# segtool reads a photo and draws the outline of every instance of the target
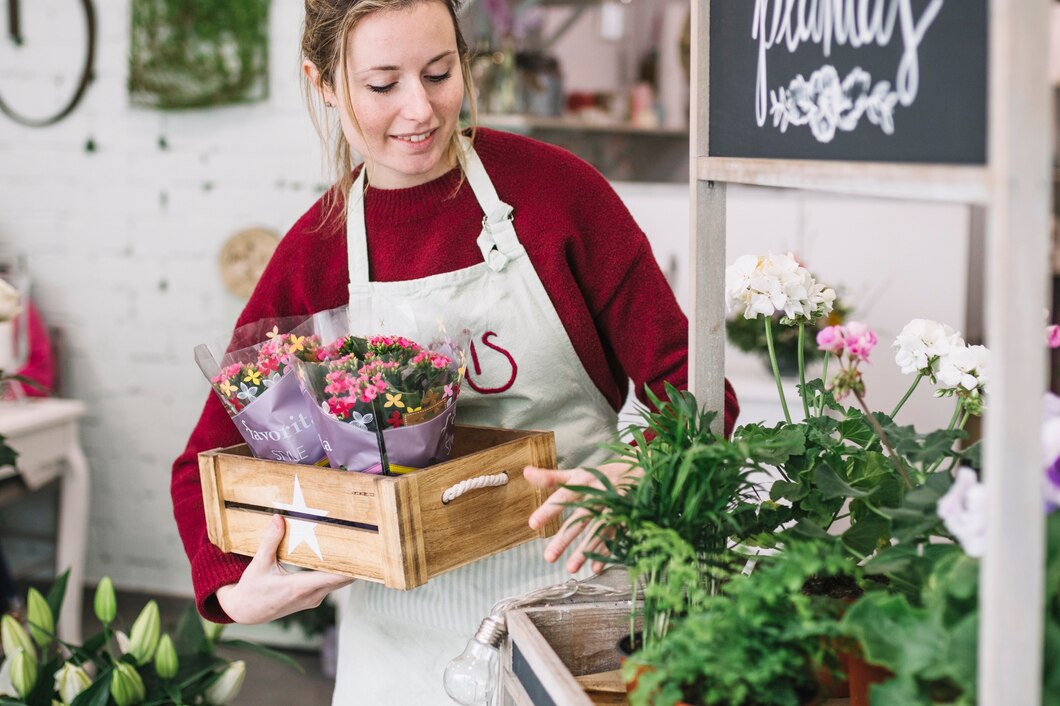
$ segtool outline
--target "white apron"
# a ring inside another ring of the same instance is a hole
[[[457,421],[472,424],[555,431],[560,469],[599,464],[609,456],[598,445],[614,440],[618,415],[587,374],[513,226],[511,207],[500,200],[477,154],[465,138],[468,181],[485,215],[478,241],[484,261],[468,268],[408,282],[369,282],[363,202],[364,168],[351,191],[347,216],[351,325],[353,332],[407,334],[414,331],[375,330],[421,311],[443,311],[448,330],[471,330],[473,347],[457,406]],[[567,580],[563,559],[550,566],[542,557],[546,540],[538,540],[431,579],[427,584],[409,591],[392,590],[372,582],[356,581],[350,588],[340,628],[338,670],[334,706],[444,706],[453,703],[444,692],[442,677],[446,663],[460,653],[496,600]]]

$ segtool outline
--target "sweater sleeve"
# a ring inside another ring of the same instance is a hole
[[[174,462],[171,479],[171,493],[176,523],[190,563],[197,607],[202,616],[216,622],[231,622],[218,603],[215,593],[220,587],[237,582],[250,561],[247,557],[224,553],[210,542],[207,531],[197,456],[199,452],[242,443],[242,438],[216,395],[210,391],[199,420],[184,451]],[[314,233],[309,224],[315,219],[313,209],[295,225],[276,250],[238,321],[236,327],[266,318],[310,314],[309,303],[298,283],[308,281],[304,269],[308,240]]]
[[[688,385],[688,322],[655,258],[647,238],[618,196],[604,178],[592,169],[579,176],[585,181],[576,209],[581,216],[580,233],[568,249],[568,260],[586,300],[609,359],[619,366],[632,381],[639,400],[648,406],[645,385],[658,397],[665,399],[665,382],[686,390]],[[731,435],[740,409],[732,385],[725,379],[724,434]]]

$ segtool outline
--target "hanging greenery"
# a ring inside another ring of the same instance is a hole
[[[133,105],[167,110],[206,107],[263,100],[268,96],[268,0],[132,0],[132,16],[129,91]]]

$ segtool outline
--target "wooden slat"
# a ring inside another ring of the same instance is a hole
[[[499,446],[505,443],[529,438],[543,432],[538,432],[523,430],[514,430],[480,426],[456,424],[454,430],[454,441],[451,460],[455,460],[461,457]]]
[[[524,440],[503,444],[472,456],[454,460],[419,473],[419,504],[422,520],[428,576],[433,576],[555,531],[556,524],[537,533],[528,526],[528,517],[540,504],[538,491],[525,480],[522,473],[524,467],[542,458],[542,452],[531,453],[531,444]],[[441,501],[442,493],[462,479],[505,472],[509,475],[508,485],[472,491],[445,505]]]
[[[378,533],[369,531],[287,518],[287,533],[279,546],[278,559],[305,568],[321,570],[379,582],[383,581],[382,555],[383,551],[382,541]],[[271,514],[235,509],[227,509],[224,514],[228,532],[229,551],[240,554],[251,556],[256,552],[263,532],[271,519]],[[299,543],[292,551],[287,550],[293,522],[304,522],[315,525],[313,530],[320,548],[322,559],[318,557],[306,542]]]
[[[702,154],[695,158],[697,179],[704,181],[713,181],[777,187],[808,189],[844,194],[985,204],[989,198],[989,176],[986,168],[973,166],[915,165],[880,163],[837,162],[810,160],[779,160],[709,157]]]
[[[225,551],[230,551],[225,540],[227,534],[224,524],[224,519],[222,495],[218,486],[218,477],[216,469],[217,456],[210,454],[199,454],[200,480],[204,502],[204,510],[207,523],[208,537],[213,544]]]
[[[289,504],[293,501],[294,479],[297,476],[307,507],[329,511],[329,518],[378,525],[380,520],[377,510],[375,476],[312,466],[301,466],[257,459],[223,455],[218,457],[217,463],[224,500],[259,507],[268,510],[276,508],[275,502]]]
[[[379,491],[379,515],[383,518],[379,528],[384,551],[382,560],[385,582],[388,587],[407,590],[423,584],[428,578],[421,517],[418,498],[418,473],[396,478],[381,478],[376,485]]]
[[[535,625],[523,611],[512,611],[507,614],[507,624],[511,645],[517,646],[544,689],[556,704],[567,706],[593,706],[592,702],[579,685],[558,654],[544,638]]]
[[[981,566],[978,674],[978,701],[985,706],[1028,706],[1042,703],[1041,675],[1043,630],[1044,546],[1041,440],[1041,399],[1045,386],[1046,354],[1042,343],[1042,311],[1047,302],[1049,257],[1049,196],[1051,188],[1051,106],[1047,72],[1049,13],[1053,3],[1046,0],[991,0],[989,22],[990,81],[988,150],[991,174],[991,199],[987,215],[986,304],[987,343],[992,355],[984,429],[983,461],[986,489],[987,542]]]
[[[616,643],[628,634],[631,604],[629,600],[598,603],[587,603],[526,609],[525,614],[553,652],[559,656],[568,671],[575,676],[598,673],[619,668],[621,663]]]

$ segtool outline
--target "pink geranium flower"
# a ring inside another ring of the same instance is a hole
[[[864,324],[860,322],[850,322],[843,327],[843,342],[846,353],[851,360],[867,361],[872,350],[878,342],[877,335]]]
[[[843,352],[845,344],[842,326],[834,325],[825,328],[818,332],[816,337],[816,341],[820,350],[838,355]]]

